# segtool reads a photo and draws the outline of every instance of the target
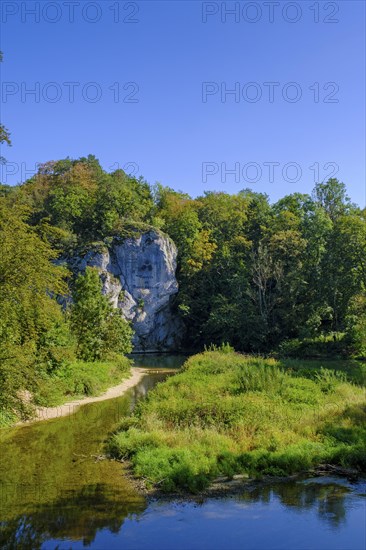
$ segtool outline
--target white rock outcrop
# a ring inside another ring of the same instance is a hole
[[[98,268],[103,284],[103,293],[109,296],[114,306],[121,308],[126,319],[131,320],[135,333],[133,342],[135,351],[166,351],[178,348],[182,329],[180,320],[172,313],[171,304],[171,297],[178,292],[178,284],[175,276],[177,252],[176,247],[169,237],[157,230],[150,230],[138,236],[125,239],[115,238],[111,245],[94,247],[81,259],[77,263],[77,269],[82,271],[88,266]]]

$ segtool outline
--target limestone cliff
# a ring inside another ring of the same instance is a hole
[[[77,261],[77,269],[83,271],[87,266],[98,267],[103,285],[103,292],[109,296],[114,306],[121,308],[126,319],[131,320],[135,332],[134,339],[134,350],[139,351],[165,351],[177,348],[181,337],[181,323],[171,310],[171,297],[178,292],[178,285],[175,277],[177,250],[173,242],[165,235],[159,231],[150,230],[138,236],[124,239],[114,238],[110,245],[101,245],[92,247],[84,256]]]

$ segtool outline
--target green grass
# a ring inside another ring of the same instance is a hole
[[[291,359],[290,358],[280,360],[279,362],[282,366],[306,377],[313,378],[316,373],[323,368],[329,370],[342,373],[346,375],[347,380],[361,386],[366,386],[366,362],[353,359],[321,359],[315,360]]]
[[[6,410],[0,410],[0,428],[7,427],[9,427],[16,422],[17,418],[15,414],[10,411]]]
[[[355,345],[346,333],[338,333],[340,332],[311,338],[296,339],[286,340],[281,343],[277,349],[277,354],[282,357],[303,358],[307,358],[312,359],[321,358],[325,359],[329,358],[338,359],[352,357],[361,358],[362,354],[362,350],[355,349]]]
[[[118,356],[115,360],[90,362],[76,361],[69,364],[61,368],[53,375],[49,375],[39,379],[37,388],[34,394],[34,404],[42,406],[56,406],[76,397],[81,397],[99,395],[109,387],[118,384],[130,374],[131,363],[127,358]]]
[[[146,400],[138,404],[134,416],[123,423],[120,430],[108,443],[111,456],[130,460],[136,476],[167,491],[181,489],[195,492],[205,488],[216,475],[231,475],[242,473],[253,476],[293,474],[310,468],[322,462],[331,463],[366,471],[366,421],[365,388],[346,379],[357,380],[358,376],[349,365],[344,370],[337,362],[337,369],[320,363],[285,361],[244,356],[226,351],[210,351],[191,357],[185,364],[182,372],[160,384],[151,392]],[[356,372],[359,366],[356,362],[352,367]]]

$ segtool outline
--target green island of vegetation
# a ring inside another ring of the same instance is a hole
[[[216,350],[203,352],[188,359],[180,373],[157,386],[144,401],[139,403],[133,416],[124,420],[119,431],[109,441],[109,452],[114,458],[130,460],[136,476],[144,479],[147,485],[158,487],[164,491],[185,490],[194,492],[204,489],[218,475],[246,474],[251,477],[267,475],[284,476],[308,470],[322,463],[331,464],[366,472],[366,443],[365,366],[357,362],[337,361],[332,369],[321,367],[328,362],[301,361],[245,356],[233,352],[228,345]]]

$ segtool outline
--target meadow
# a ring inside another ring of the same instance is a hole
[[[110,455],[117,459],[130,461],[134,474],[145,481],[146,485],[169,492],[179,490],[197,492],[207,487],[214,478],[222,474],[230,478],[237,474],[243,474],[251,478],[260,478],[264,476],[286,476],[309,470],[320,464],[330,464],[366,472],[366,413],[364,364],[357,362],[325,362],[326,368],[321,362],[282,360],[236,354],[228,346],[219,350],[209,351],[193,356],[186,361],[181,372],[161,383],[151,392],[146,400],[139,403],[133,415],[124,419],[118,431],[109,439],[108,448]]]

